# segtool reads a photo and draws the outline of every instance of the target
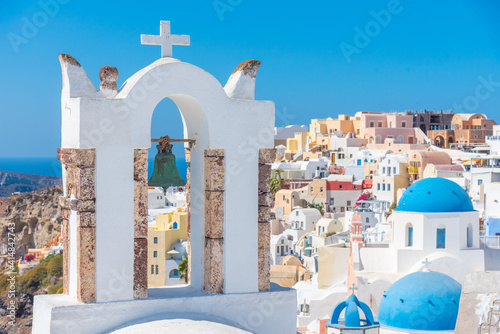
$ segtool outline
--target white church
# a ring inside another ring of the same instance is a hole
[[[128,78],[121,88],[117,88],[118,69],[108,66],[102,67],[99,75],[101,82],[99,89],[95,87],[78,61],[70,55],[60,54],[63,82],[61,104],[62,126],[62,140],[57,157],[63,165],[64,196],[60,199],[63,215],[62,232],[65,256],[63,262],[63,294],[34,296],[33,334],[62,333],[82,334],[99,333],[296,333],[296,291],[270,284],[270,184],[271,164],[275,159],[273,140],[275,107],[273,101],[255,101],[255,82],[260,61],[246,60],[235,69],[224,87],[210,74],[202,69],[172,57],[172,45],[190,45],[190,36],[170,34],[170,22],[162,21],[159,36],[142,35],[143,44],[161,45],[161,58]],[[186,157],[189,161],[186,200],[190,227],[189,236],[189,284],[184,287],[147,288],[148,220],[147,190],[148,150],[153,140],[151,133],[152,115],[158,103],[167,98],[175,102],[182,116],[184,133]],[[257,133],[264,134],[243,153],[237,147]],[[238,165],[238,175],[229,175],[225,167]]]

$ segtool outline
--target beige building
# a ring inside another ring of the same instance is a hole
[[[432,152],[418,151],[414,151],[409,153],[409,170],[408,168],[410,183],[423,178],[423,172],[427,164],[431,163],[435,165],[452,165],[452,160],[448,154],[444,152]]]
[[[280,219],[284,216],[289,216],[292,211],[294,207],[300,205],[300,195],[298,191],[294,190],[285,189],[281,189],[276,193],[275,198],[275,203],[274,210],[278,219]]]
[[[148,287],[152,287],[165,286],[167,275],[165,268],[165,264],[166,260],[172,258],[173,255],[166,253],[172,250],[172,245],[179,242],[180,239],[187,240],[187,212],[174,212],[170,213],[160,214],[156,216],[156,227],[148,229]],[[177,254],[176,258],[182,258],[182,254]]]
[[[301,281],[308,281],[311,277],[309,273],[306,269],[302,267],[301,261],[296,257],[292,255],[286,255],[282,261],[282,265],[271,265],[270,273],[271,277],[270,279],[272,283],[275,283],[281,286],[290,288],[298,282]]]

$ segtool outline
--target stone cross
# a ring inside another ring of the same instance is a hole
[[[423,265],[424,263],[424,268],[425,266],[424,270],[429,271],[429,266],[432,262],[427,259],[429,258],[426,258],[425,261],[422,262]]]
[[[349,288],[350,291],[351,289],[351,294],[354,294],[355,290],[359,290],[358,289],[354,283],[352,283],[352,287]]]
[[[141,35],[141,44],[146,45],[161,45],[161,58],[172,57],[172,45],[181,45],[190,46],[190,35],[172,35],[170,32],[170,21],[160,21],[160,35]]]

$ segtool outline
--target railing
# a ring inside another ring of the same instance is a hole
[[[486,136],[486,140],[500,140],[500,136]]]
[[[410,166],[408,170],[409,173],[413,174],[417,174],[418,172],[418,167],[412,166]]]
[[[480,248],[483,249],[487,248],[500,249],[500,236],[481,236],[479,237],[480,243]]]

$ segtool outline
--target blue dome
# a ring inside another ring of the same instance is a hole
[[[461,285],[456,281],[450,277],[438,272],[415,272],[404,277],[397,281],[387,290],[379,306],[378,319],[381,325],[402,329],[419,330],[454,330],[458,313],[461,290]]]
[[[373,315],[369,307],[364,303],[359,301],[356,296],[353,294],[348,297],[346,301],[341,303],[337,304],[332,313],[331,319],[325,325],[338,328],[369,328],[378,326],[378,322],[375,322]],[[365,317],[363,320],[360,316],[359,309],[363,310]],[[345,308],[344,319],[343,321],[339,318],[341,314]]]
[[[396,211],[417,212],[459,212],[474,211],[472,203],[466,191],[453,181],[441,178],[426,178],[416,182],[406,189],[399,202]]]

